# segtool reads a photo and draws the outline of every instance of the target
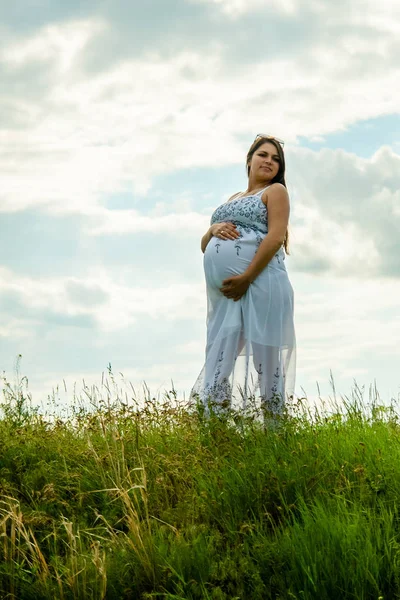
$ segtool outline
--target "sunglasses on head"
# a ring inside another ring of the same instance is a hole
[[[274,136],[266,134],[257,134],[255,138],[253,143],[257,141],[258,139],[273,140],[277,142],[283,147],[284,145],[284,141]]]

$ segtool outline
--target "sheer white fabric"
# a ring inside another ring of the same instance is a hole
[[[217,208],[212,215],[211,223],[231,221],[236,225],[241,236],[236,240],[222,240],[216,237],[211,238],[204,255],[204,265],[207,293],[207,339],[205,364],[191,392],[191,397],[198,399],[207,406],[210,401],[217,406],[246,407],[248,400],[257,401],[265,408],[276,414],[282,412],[285,402],[294,395],[296,351],[293,290],[286,271],[284,249],[280,249],[267,266],[251,285],[245,295],[237,302],[226,298],[220,291],[223,279],[245,271],[268,231],[268,219],[267,210],[261,199],[263,189],[258,194],[233,199]]]

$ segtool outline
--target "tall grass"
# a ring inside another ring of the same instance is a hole
[[[357,388],[342,411],[320,408],[311,413],[304,403],[292,407],[276,428],[268,426],[252,412],[242,416],[235,412],[207,417],[177,401],[174,392],[160,404],[149,397],[141,407],[110,392],[104,401],[96,397],[90,410],[77,406],[68,419],[46,418],[30,407],[24,380],[14,387],[5,382],[0,425],[0,597],[12,599],[188,599],[232,600],[237,599],[400,599],[400,427],[395,407],[380,406],[376,399],[366,405]]]

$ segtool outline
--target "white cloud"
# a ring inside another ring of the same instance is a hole
[[[289,180],[293,182],[294,190],[292,204],[292,244],[294,267],[303,270],[312,270],[361,279],[372,277],[400,275],[400,262],[397,250],[400,225],[399,207],[400,199],[400,156],[388,149],[383,148],[368,160],[340,150],[324,150],[317,152],[301,149],[289,153]]]
[[[10,41],[0,52],[0,60],[14,68],[19,68],[28,63],[33,63],[37,61],[51,64],[56,63],[58,71],[65,75],[81,55],[85,47],[92,38],[102,32],[106,26],[105,22],[99,19],[83,21],[75,21],[44,26],[38,34],[34,34],[24,40]]]
[[[271,16],[275,13],[280,13],[291,19],[302,14],[318,16],[324,19],[326,28],[331,24],[342,23],[346,22],[349,25],[370,25],[374,28],[393,32],[398,31],[400,26],[399,21],[394,18],[400,14],[399,6],[397,0],[383,0],[378,3],[374,0],[352,0],[351,4],[342,0],[338,0],[334,3],[330,3],[325,0],[278,0],[185,0],[190,3],[209,5],[214,7],[232,19],[236,19],[247,14],[255,14],[258,18],[260,13]]]
[[[28,318],[24,319],[20,317],[16,318],[14,317],[8,316],[8,318],[1,321],[0,324],[0,339],[3,338],[5,344],[9,339],[17,340],[28,339],[30,335],[30,331],[27,327],[29,320]]]
[[[110,210],[102,209],[92,213],[94,225],[89,225],[86,230],[87,235],[102,235],[123,234],[143,232],[175,234],[178,233],[183,236],[203,235],[208,228],[210,219],[209,217],[195,212],[171,213],[164,215],[160,215],[142,216],[138,210]]]
[[[300,386],[304,386],[308,396],[313,398],[311,393],[318,381],[321,388],[322,397],[326,398],[332,394],[329,380],[331,370],[336,383],[338,394],[349,394],[354,379],[361,385],[369,386],[376,379],[378,383],[378,390],[385,402],[396,395],[395,385],[398,381],[395,366],[398,354],[396,350],[400,333],[400,319],[398,315],[398,299],[400,292],[400,281],[378,279],[358,283],[352,279],[319,277],[291,272],[291,278],[295,293],[295,317],[297,344],[297,394],[300,394]]]
[[[325,396],[326,382],[332,369],[340,393],[347,392],[354,376],[360,382],[369,384],[376,377],[382,386],[382,369],[378,360],[390,366],[400,333],[400,320],[397,314],[400,283],[379,279],[360,284],[344,278],[327,278],[298,274],[288,267],[295,294],[295,314],[298,351],[297,392],[301,396],[300,384],[305,386],[311,400],[313,387],[318,380]],[[142,394],[142,381],[146,382],[154,396],[170,388],[171,377],[181,395],[184,389],[187,394],[203,364],[205,336],[205,295],[203,286],[162,286],[158,289],[124,289],[117,280],[114,293],[101,312],[96,313],[99,319],[105,319],[96,334],[92,333],[81,350],[92,353],[94,348],[105,347],[119,382],[118,371]],[[105,362],[94,364],[92,369],[76,368],[72,374],[61,370],[36,372],[31,348],[24,346],[22,372],[29,374],[35,399],[43,398],[58,384],[61,389],[60,398],[71,400],[75,381],[79,392],[82,388],[82,378],[89,386],[101,384],[101,369],[105,369]],[[151,350],[145,365],[136,366],[142,353],[146,335],[153,340],[157,339],[157,330],[168,319],[175,330],[181,330],[181,342],[177,344],[174,338],[150,344]],[[114,364],[115,350],[124,331],[131,340],[129,351]],[[73,339],[65,340],[67,352],[72,352],[81,342],[73,335]],[[51,293],[41,297],[40,306],[52,306]],[[35,351],[39,353],[46,337],[34,341]],[[54,345],[59,338],[52,324],[50,342]],[[104,277],[101,286],[112,287],[111,278]],[[18,278],[3,271],[2,275],[16,283]],[[191,327],[182,328],[181,318],[191,322]],[[23,324],[28,332],[33,322],[28,318]],[[33,292],[43,295],[43,288],[39,284]],[[68,393],[62,393],[63,379],[67,382]],[[107,320],[107,312],[111,312],[115,321]],[[72,282],[64,281],[64,290]],[[29,311],[30,297],[27,301],[27,315]]]
[[[321,212],[303,210],[304,220],[302,226],[296,228],[293,243],[293,252],[294,268],[306,271],[310,269],[319,271],[345,275],[349,277],[364,278],[373,276],[379,272],[382,258],[374,240],[367,236],[353,223],[340,223],[336,221],[327,219]],[[299,206],[301,211],[305,207]]]
[[[299,136],[318,136],[343,128],[357,120],[397,112],[399,104],[400,74],[394,55],[398,37],[394,32],[387,31],[367,40],[363,34],[365,23],[345,28],[333,46],[328,21],[326,37],[313,38],[290,56],[262,51],[251,66],[239,63],[233,69],[227,61],[227,42],[217,44],[201,52],[183,50],[172,56],[159,56],[156,51],[141,58],[128,56],[98,73],[85,73],[83,69],[88,43],[110,26],[100,19],[90,21],[63,23],[44,27],[28,39],[12,43],[0,54],[0,61],[14,77],[25,77],[20,67],[36,69],[37,61],[48,62],[48,85],[39,102],[13,92],[5,101],[16,102],[25,115],[27,125],[22,130],[8,125],[0,136],[0,167],[2,174],[0,210],[10,212],[40,205],[56,211],[84,212],[112,193],[148,190],[155,176],[182,168],[215,167],[242,162],[247,145],[239,142],[237,137],[270,129],[291,143]]]
[[[253,11],[270,10],[274,12],[282,12],[285,14],[292,15],[298,10],[298,0],[189,0],[189,2],[200,4],[212,4],[220,8],[223,12],[225,14],[232,18],[237,18],[246,13],[253,12]]]
[[[38,323],[45,323],[49,319],[49,327],[54,327],[54,314],[60,318],[86,316],[93,318],[96,322],[96,330],[106,332],[114,332],[123,330],[133,325],[140,319],[171,321],[172,320],[190,318],[195,314],[203,311],[202,299],[204,292],[204,283],[195,284],[178,281],[170,275],[166,281],[164,268],[164,279],[161,284],[156,269],[154,273],[154,285],[141,284],[139,276],[137,286],[129,286],[123,281],[121,272],[106,272],[103,267],[97,268],[93,266],[89,275],[83,280],[70,277],[53,277],[42,280],[26,276],[19,276],[5,268],[0,268],[0,291],[4,297],[10,297],[10,304],[8,308],[12,324],[13,304],[25,307],[25,323],[30,322],[30,328],[32,332]],[[5,334],[9,335],[14,325],[6,327]]]

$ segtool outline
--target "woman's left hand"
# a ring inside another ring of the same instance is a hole
[[[222,287],[220,289],[223,295],[237,302],[247,291],[249,287],[251,282],[244,274],[235,276],[225,279],[222,283]]]

